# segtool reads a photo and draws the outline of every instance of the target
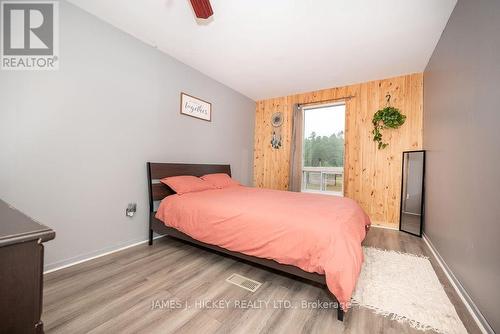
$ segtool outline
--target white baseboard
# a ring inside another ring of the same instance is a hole
[[[390,230],[394,230],[399,231],[399,228],[386,226],[380,225],[378,225],[372,224],[371,227],[378,228],[386,229]]]
[[[460,282],[453,273],[432,243],[428,237],[424,232],[423,239],[441,268],[442,268],[445,274],[462,301],[473,318],[477,324],[482,333],[490,334],[489,333],[495,334],[493,330],[484,317],[473,301],[470,296]]]
[[[136,246],[142,244],[146,243],[150,240],[148,239],[140,241],[121,247],[92,256],[72,262],[59,266],[44,271],[43,274],[47,274],[53,272],[66,268],[82,263],[101,257],[117,252]],[[158,235],[153,238],[153,240],[164,237],[164,235]]]

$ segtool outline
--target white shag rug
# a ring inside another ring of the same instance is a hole
[[[361,273],[352,300],[353,305],[357,305],[371,309],[377,313],[398,321],[408,323],[411,327],[421,330],[433,330],[439,333],[460,334],[467,332],[445,292],[436,275],[428,258],[400,252],[383,250],[367,247],[363,247],[365,258]]]

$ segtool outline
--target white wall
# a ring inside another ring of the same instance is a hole
[[[14,72],[0,71],[0,198],[55,230],[56,239],[46,244],[46,269],[52,268],[146,239],[148,210],[146,175],[146,162],[230,163],[235,178],[246,184],[251,182],[255,102],[189,67],[133,38],[66,2],[60,2],[60,70],[52,72]],[[179,97],[181,90],[213,103],[212,123],[179,115]],[[125,217],[125,209],[128,202],[138,202],[138,214],[132,219]]]

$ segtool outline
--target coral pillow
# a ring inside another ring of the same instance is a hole
[[[210,183],[199,178],[194,176],[175,176],[173,177],[167,177],[160,180],[160,181],[168,186],[173,190],[179,195],[191,192],[195,192],[212,189],[215,189],[215,186]]]
[[[231,178],[228,174],[222,173],[216,173],[214,174],[208,174],[201,177],[202,180],[206,181],[211,184],[215,187],[220,189],[223,188],[231,187],[240,185],[238,182]]]

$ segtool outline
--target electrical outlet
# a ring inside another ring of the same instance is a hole
[[[130,203],[127,208],[126,211],[126,216],[131,217],[133,217],[136,212],[136,203]]]

